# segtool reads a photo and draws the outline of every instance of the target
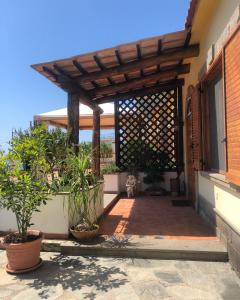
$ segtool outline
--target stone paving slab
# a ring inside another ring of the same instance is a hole
[[[58,253],[42,253],[44,264],[40,269],[28,274],[15,276],[7,274],[3,268],[6,263],[5,252],[0,250],[0,300],[11,300],[60,299],[109,300],[155,300],[159,299],[168,300],[239,300],[240,290],[240,280],[232,270],[229,263],[219,262],[182,261],[170,260],[166,261],[146,259],[129,259],[69,256],[63,256]]]

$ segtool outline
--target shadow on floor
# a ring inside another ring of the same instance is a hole
[[[39,298],[48,299],[51,295],[51,289],[57,287],[57,285],[61,284],[64,290],[76,291],[80,291],[85,288],[94,288],[96,292],[84,293],[83,290],[84,299],[94,300],[99,292],[107,292],[112,289],[120,287],[129,281],[125,278],[128,275],[118,267],[114,266],[107,267],[101,264],[99,258],[95,257],[82,257],[81,259],[77,258],[60,255],[56,255],[51,258],[51,260],[45,261],[42,267],[35,272],[26,274],[19,275],[15,278],[19,280],[32,280],[26,285],[38,291]]]

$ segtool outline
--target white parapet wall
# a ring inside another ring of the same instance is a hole
[[[163,173],[164,181],[158,184],[167,191],[169,192],[170,190],[170,180],[171,178],[175,178],[177,177],[177,173],[175,172],[165,172]],[[120,178],[119,182],[120,180],[119,186],[120,192],[125,192],[126,190],[126,184],[128,172],[122,172],[119,174]],[[142,172],[138,172],[138,191],[145,191],[149,186],[144,183],[143,179],[145,176],[146,175]],[[184,191],[184,174],[183,171],[180,177],[180,187],[181,191]]]
[[[31,229],[36,229],[41,231],[50,237],[61,237],[66,238],[69,232],[69,228],[72,224],[72,218],[69,212],[69,193],[58,193],[58,194],[51,196],[47,202],[47,204],[40,207],[40,212],[34,212],[32,220],[33,226],[31,226]],[[0,231],[6,232],[13,231],[17,231],[17,225],[16,221],[15,216],[12,212],[5,209],[0,209]],[[92,209],[92,220],[101,216],[104,210],[103,197],[103,183],[99,184],[98,198],[96,202],[95,210]],[[90,207],[93,208],[93,204],[91,202]],[[92,188],[90,195],[93,192]]]
[[[204,213],[208,216],[214,215],[216,211],[216,213],[221,215],[227,223],[234,227],[240,233],[240,207],[239,192],[234,191],[230,189],[230,188],[219,183],[213,178],[211,179],[204,177],[199,174],[198,178],[199,196],[199,205],[202,209],[202,213]]]
[[[114,174],[104,174],[104,192],[109,193],[119,193],[120,191],[120,173],[116,173]]]

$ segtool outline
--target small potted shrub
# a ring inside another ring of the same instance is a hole
[[[164,181],[164,177],[162,172],[161,172],[156,168],[152,168],[154,167],[147,169],[145,172],[145,177],[143,178],[143,182],[149,186],[146,190],[148,193],[149,191],[151,195],[163,195],[165,191],[160,185],[160,183]]]
[[[120,170],[116,165],[115,163],[110,163],[112,164],[109,164],[102,169],[102,172],[104,180],[104,192],[117,193],[119,192],[120,188],[119,172]]]
[[[73,154],[69,154],[67,160],[67,175],[69,182],[68,182],[70,194],[69,197],[69,214],[72,221],[72,225],[70,229],[71,234],[78,240],[87,240],[93,238],[97,235],[99,230],[99,226],[97,223],[97,216],[96,211],[102,207],[103,207],[103,199],[102,182],[99,182],[89,171],[90,159],[88,154],[82,153],[81,150],[77,156]]]
[[[47,165],[42,155],[44,151],[43,145],[41,139],[35,139],[32,133],[39,133],[37,128],[36,132],[30,131],[17,133],[10,143],[12,147],[7,155],[3,152],[0,153],[0,208],[4,208],[11,211],[15,215],[18,231],[10,233],[4,237],[4,243],[8,260],[6,270],[11,273],[21,273],[30,271],[35,269],[41,265],[40,252],[42,237],[42,233],[38,231],[29,230],[33,213],[38,212],[41,205],[46,203],[48,196],[48,187],[46,177],[44,171]]]

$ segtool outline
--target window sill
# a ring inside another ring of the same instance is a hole
[[[205,178],[231,191],[235,192],[240,193],[240,186],[237,186],[233,184],[227,180],[224,174],[216,173],[205,171],[200,171],[200,175]]]

